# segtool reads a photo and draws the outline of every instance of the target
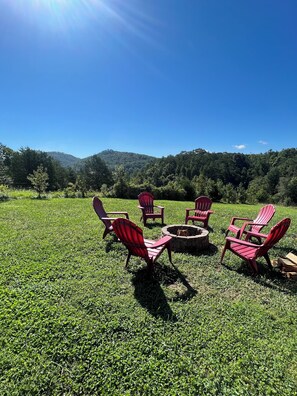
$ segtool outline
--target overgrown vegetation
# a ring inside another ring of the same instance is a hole
[[[26,148],[16,152],[0,144],[0,184],[21,188],[30,188],[30,183],[27,176],[33,173],[40,165],[47,169],[49,180],[48,191],[65,191],[65,196],[71,196],[71,190],[78,191],[80,196],[84,196],[88,190],[100,190],[105,197],[130,198],[136,198],[141,191],[147,190],[152,191],[156,199],[181,200],[192,200],[200,195],[206,195],[216,202],[237,203],[262,203],[266,202],[297,205],[297,149],[293,148],[277,152],[269,151],[265,154],[249,155],[229,153],[210,153],[200,149],[158,159],[152,160],[147,164],[147,158],[142,162],[137,153],[133,170],[127,167],[127,163],[133,163],[133,155],[129,153],[120,153],[109,150],[103,151],[106,163],[99,154],[89,157],[82,162],[79,169],[65,168],[47,154]],[[114,166],[116,159],[122,159],[122,165]]]
[[[162,190],[172,197],[186,199],[194,199],[197,195],[209,195],[213,200],[234,203],[281,202],[288,205],[297,203],[297,149],[293,148],[277,152],[269,151],[264,154],[258,154],[248,155],[236,153],[210,153],[200,149],[189,152],[183,152],[175,156],[170,156],[157,160],[143,171],[139,172],[138,176],[134,180],[139,184],[155,186],[157,190]]]
[[[42,200],[20,199],[0,203],[0,239],[1,243],[0,288],[0,395],[8,395],[166,395],[297,395],[297,314],[297,288],[295,282],[282,279],[276,272],[270,274],[264,260],[260,259],[261,275],[252,278],[247,267],[238,257],[227,253],[221,269],[218,264],[225,231],[233,214],[255,217],[261,206],[213,204],[214,213],[211,218],[210,249],[197,255],[174,253],[172,268],[165,253],[159,258],[154,278],[148,278],[144,262],[132,257],[128,271],[123,270],[127,250],[111,236],[102,241],[103,227],[93,211],[90,199],[54,199]],[[277,211],[271,225],[288,215],[293,221],[287,235],[271,253],[272,259],[292,251],[296,254],[296,209],[277,206]],[[191,202],[158,201],[165,209],[166,224],[183,222],[186,207],[190,207]],[[106,210],[127,210],[132,221],[138,224],[140,215],[136,200],[103,199]],[[144,229],[145,237],[154,238],[160,235],[160,224],[156,222]]]

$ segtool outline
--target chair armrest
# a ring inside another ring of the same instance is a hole
[[[243,233],[247,234],[245,233],[250,232],[245,230],[246,226],[250,225],[252,226],[256,225],[263,226],[263,227],[267,225],[267,223],[255,223],[252,221],[250,222],[244,222],[240,230],[239,237],[240,239]]]
[[[138,204],[138,208],[142,210],[145,208],[143,207],[139,205]]]
[[[157,248],[162,246],[165,245],[171,241],[172,237],[168,236],[164,236],[166,237],[163,237],[154,243],[153,245],[149,246],[149,248]]]
[[[269,223],[255,223],[252,221],[249,223],[252,225],[260,225],[264,227]]]
[[[194,211],[196,209],[194,208],[186,208],[186,216],[188,216],[190,211]]]
[[[245,232],[246,234],[245,240],[249,240],[249,238],[253,236],[265,239],[268,237],[268,234],[257,233],[249,231]]]
[[[231,223],[229,224],[234,225],[235,221],[238,220],[249,221],[253,221],[253,219],[240,217],[232,217],[231,222]]]
[[[226,239],[227,241],[232,243],[233,242],[234,242],[238,244],[250,247],[255,247],[259,248],[261,245],[256,244],[246,241],[236,238],[232,237],[231,237],[226,237]]]
[[[120,212],[116,211],[118,212],[105,212],[108,214],[118,214],[121,215],[119,214],[125,215],[128,220],[129,218],[128,212]]]
[[[241,239],[242,236],[244,232],[245,233],[249,232],[244,229],[249,225],[253,225],[254,224],[253,221],[245,221],[239,231],[237,236],[239,237],[237,238]]]
[[[156,207],[160,209],[164,209],[164,207],[156,205],[157,206],[153,205]]]

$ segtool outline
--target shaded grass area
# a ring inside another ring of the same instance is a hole
[[[297,282],[283,280],[277,272],[269,273],[264,260],[260,259],[261,275],[252,278],[247,265],[227,251],[223,266],[218,265],[226,228],[233,215],[255,216],[261,206],[214,204],[215,214],[211,216],[210,249],[197,255],[174,253],[172,267],[165,253],[159,258],[153,278],[148,276],[144,262],[132,257],[128,270],[123,270],[127,251],[111,234],[102,241],[103,227],[93,211],[90,199],[64,199],[36,200],[24,199],[0,203],[0,395],[7,395],[102,395],[297,395]],[[296,208],[277,207],[277,212],[270,225],[287,216],[293,219],[287,235],[271,253],[271,259],[296,250]],[[160,201],[165,207],[165,220],[167,224],[184,223],[185,207],[191,207],[192,203]],[[132,221],[140,225],[136,200],[103,199],[106,210],[127,210]],[[158,222],[143,229],[146,238],[158,238],[162,228]]]

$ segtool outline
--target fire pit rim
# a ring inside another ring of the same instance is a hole
[[[172,238],[171,243],[171,247],[173,251],[180,252],[197,252],[206,249],[209,245],[209,232],[205,228],[199,227],[195,225],[177,224],[173,224],[162,227],[162,236],[169,236]],[[195,231],[199,231],[199,233],[195,235],[185,236],[181,235],[177,235],[177,229],[195,229]],[[176,230],[176,234],[169,232],[168,229],[172,229],[174,227]]]
[[[172,224],[170,225],[164,226],[162,229],[162,234],[165,236],[171,236],[172,238],[185,239],[195,239],[198,237],[202,237],[208,235],[209,233],[207,230],[201,227],[193,225],[179,224]],[[172,227],[188,229],[189,228],[201,231],[199,233],[195,235],[191,235],[185,236],[174,234],[167,230]]]

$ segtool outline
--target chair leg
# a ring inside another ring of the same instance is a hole
[[[125,267],[129,266],[128,265],[129,260],[131,256],[130,250],[129,252],[128,250],[128,255],[126,261]]]
[[[147,263],[147,267],[149,275],[154,273],[154,262],[150,260],[148,260]]]
[[[268,255],[268,254],[267,252],[264,256],[264,258],[265,258],[270,270],[272,270],[273,269],[270,259]]]
[[[169,243],[167,246],[167,250],[170,263],[173,264],[172,262],[171,247]]]
[[[110,231],[109,232],[108,228],[105,228],[103,235],[103,239],[105,239],[105,238]]]
[[[253,274],[253,275],[257,275],[258,273],[258,267],[255,259],[250,260],[248,261],[252,270]]]
[[[229,245],[227,240],[226,242],[221,255],[220,264],[222,264],[225,253],[228,247],[227,245]]]

